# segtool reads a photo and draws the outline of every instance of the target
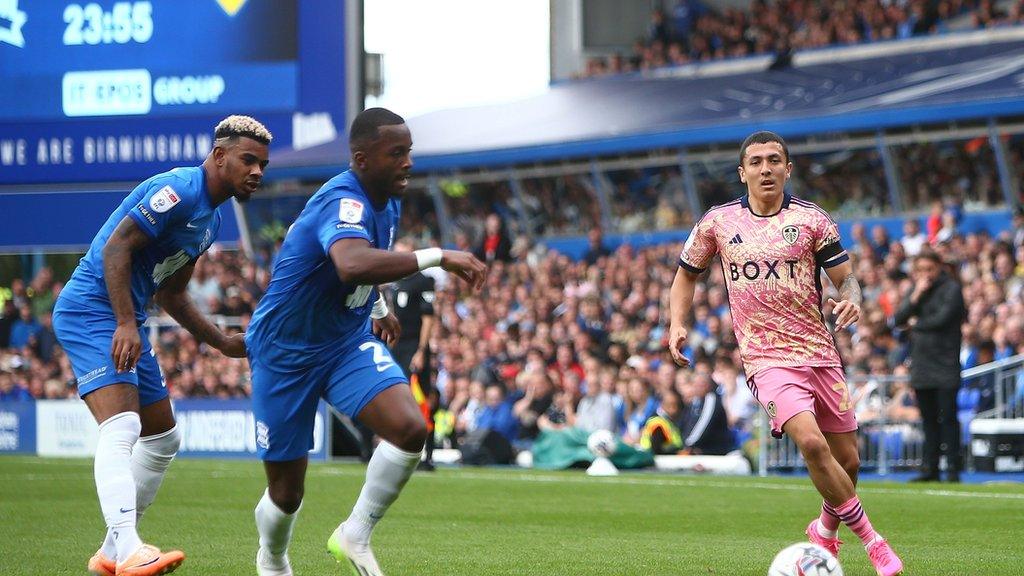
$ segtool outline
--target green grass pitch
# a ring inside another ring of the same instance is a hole
[[[614,478],[589,478],[579,471],[545,472],[496,469],[447,469],[431,474],[417,473],[376,531],[373,543],[382,566],[389,575],[764,575],[776,551],[803,538],[803,530],[820,505],[807,478],[721,478],[630,473]],[[860,494],[875,526],[888,537],[907,565],[906,575],[1024,575],[1024,485],[915,486],[872,482],[863,484]],[[103,526],[95,495],[91,461],[0,456],[0,576],[85,575],[85,563],[101,542]],[[252,510],[265,485],[261,466],[255,462],[180,460],[173,465],[156,502],[142,522],[140,532],[146,542],[185,550],[188,558],[176,575],[253,575],[256,538]],[[348,512],[360,488],[365,468],[354,464],[311,465],[304,504],[296,529],[290,554],[297,575],[348,574],[325,551],[326,538]],[[841,561],[848,576],[875,574],[855,537],[844,528]]]

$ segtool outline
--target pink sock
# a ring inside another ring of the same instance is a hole
[[[841,521],[834,507],[823,500],[822,507],[822,511],[819,520],[820,525],[826,530],[833,532],[838,531]]]
[[[874,529],[862,507],[858,497],[855,496],[846,502],[834,508],[836,513],[842,521],[845,524],[857,535],[865,546],[871,544],[875,539],[880,537]]]

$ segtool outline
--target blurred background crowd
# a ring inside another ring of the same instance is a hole
[[[523,236],[512,237],[498,214],[490,214],[481,233],[461,239],[491,265],[489,279],[483,293],[471,294],[459,283],[438,275],[435,307],[440,320],[431,341],[442,408],[439,435],[452,442],[482,426],[498,430],[513,444],[525,448],[543,427],[610,428],[628,442],[642,445],[646,423],[659,416],[673,423],[682,437],[671,449],[713,453],[725,448],[701,446],[701,434],[728,434],[728,449],[751,437],[757,406],[746,388],[721,269],[713,265],[696,290],[689,355],[694,360],[694,370],[676,370],[666,352],[667,300],[681,246],[674,243],[638,249],[625,245],[609,250],[596,228],[590,235],[590,250],[575,261]],[[997,237],[958,231],[959,207],[936,202],[931,215],[906,220],[902,237],[889,237],[883,228],[854,224],[850,238],[844,238],[865,295],[861,322],[836,336],[851,379],[853,397],[862,423],[884,416],[892,422],[917,419],[912,390],[898,382],[889,393],[896,401],[882,404],[878,377],[907,374],[908,336],[891,321],[900,301],[913,286],[908,276],[911,259],[925,246],[932,246],[950,266],[948,272],[961,283],[968,309],[961,359],[966,367],[1024,352],[1024,215],[1014,215],[1014,228]],[[43,267],[28,284],[19,280],[0,290],[0,400],[75,397],[74,375],[53,334],[50,312],[63,281]],[[153,310],[157,326],[150,333],[173,398],[236,398],[250,395],[247,363],[223,357]],[[243,330],[270,277],[267,266],[250,261],[242,253],[214,249],[198,261],[189,292],[200,308],[230,330]],[[983,407],[984,395],[966,381],[960,410],[972,411]],[[697,423],[709,403],[724,414],[712,422]]]
[[[646,33],[636,41],[630,54],[620,52],[590,59],[582,75],[586,77],[628,73],[734,57],[774,54],[784,63],[791,51],[890,40],[900,40],[924,35],[1018,24],[1022,18],[1022,2],[1015,0],[1000,2],[988,0],[913,0],[894,2],[879,0],[857,0],[825,3],[812,0],[753,0],[747,9],[731,8],[716,10],[697,0],[669,0],[652,12]]]

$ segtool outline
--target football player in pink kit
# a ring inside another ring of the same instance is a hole
[[[874,530],[855,492],[859,463],[856,422],[838,351],[821,309],[822,288],[820,273],[823,268],[839,293],[839,301],[831,300],[837,330],[845,329],[860,318],[861,291],[833,220],[816,205],[790,196],[784,189],[793,167],[783,138],[770,132],[756,132],[741,144],[739,174],[749,193],[738,200],[711,208],[694,227],[684,246],[670,294],[670,352],[678,365],[690,364],[683,354],[696,281],[717,252],[721,257],[735,330],[751,391],[770,417],[773,436],[788,434],[799,447],[815,487],[823,497],[822,512],[806,529],[809,540],[839,555],[839,522],[845,523],[862,541],[879,576],[900,575],[904,566],[885,539]]]

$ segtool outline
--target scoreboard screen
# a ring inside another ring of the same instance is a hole
[[[264,122],[275,135],[274,150],[297,143],[296,139],[310,144],[329,139],[345,127],[345,81],[344,0],[140,0],[134,1],[0,0],[0,184],[138,180],[167,167],[200,163],[210,148],[214,124],[229,114],[249,114]]]

